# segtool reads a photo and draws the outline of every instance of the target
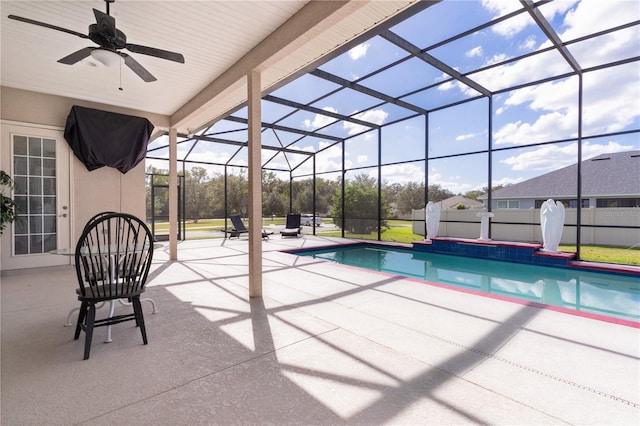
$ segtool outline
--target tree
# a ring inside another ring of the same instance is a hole
[[[479,201],[479,197],[488,193],[488,187],[484,186],[481,190],[474,190],[466,192],[466,193],[462,195],[466,198],[467,198]],[[510,185],[510,184],[505,185],[499,184],[501,185],[496,185],[492,187],[492,191],[494,191],[494,192],[503,188]]]
[[[248,209],[248,181],[246,169],[240,169],[239,174],[227,174],[227,214],[239,214],[243,216],[246,216]],[[224,192],[223,190],[222,195],[224,198]]]
[[[398,198],[405,187],[400,183],[396,182],[391,184],[383,184],[383,191],[385,191],[386,197],[389,203],[397,203],[399,202]]]
[[[313,213],[321,215],[329,213],[333,199],[339,187],[339,183],[335,181],[320,178],[316,178],[315,197],[315,213],[313,207],[314,196],[313,189],[313,179],[299,180],[293,182],[293,192],[294,196],[292,201],[293,207],[293,211],[304,213]]]
[[[428,201],[438,202],[451,197],[455,195],[454,193],[446,189],[442,189],[438,183],[434,185],[430,185],[428,189]]]
[[[158,169],[152,166],[149,166],[146,171],[147,175],[150,175],[148,179],[146,189],[147,193],[146,202],[146,208],[147,216],[150,220],[153,217],[164,217],[168,220],[169,199],[168,188],[168,170]],[[155,209],[152,213],[152,201],[151,194],[152,186],[154,186],[154,198],[153,202]]]
[[[360,174],[355,177],[353,181],[346,182],[344,196],[345,222],[342,221],[342,201],[339,192],[333,197],[333,207],[331,213],[334,223],[348,232],[356,234],[369,234],[378,230],[378,189],[376,179],[364,174]],[[390,206],[386,200],[386,196],[382,193],[381,205],[382,209],[381,214],[382,218],[388,217],[390,210]],[[381,226],[386,226],[386,222],[382,221]]]
[[[211,213],[211,205],[209,195],[207,189],[207,184],[209,180],[207,170],[201,167],[193,167],[191,170],[186,172],[184,193],[185,201],[185,217],[193,219],[196,224],[198,219],[210,217]]]
[[[478,198],[479,197],[487,192],[484,190],[473,190],[465,193],[462,195],[466,198],[479,201]]]
[[[262,212],[263,216],[273,216],[271,215],[283,216],[288,212],[289,200],[288,196],[289,190],[288,183],[278,178],[274,172],[269,172],[262,170]]]
[[[397,208],[400,213],[410,213],[410,211],[424,208],[425,204],[424,196],[425,192],[425,188],[424,183],[410,182],[405,185],[399,193],[397,199]]]
[[[321,215],[329,213],[331,209],[333,197],[340,191],[340,182],[335,180],[329,180],[321,178],[316,178],[316,213]]]

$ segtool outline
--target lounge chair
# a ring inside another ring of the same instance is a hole
[[[286,221],[285,229],[280,231],[281,237],[290,236],[298,237],[301,233],[302,229],[301,222],[301,214],[296,214],[290,213],[292,214],[287,214]]]
[[[232,223],[233,227],[229,230],[224,230],[225,234],[229,234],[229,238],[235,237],[239,238],[241,234],[249,233],[249,231],[244,224],[241,219],[240,215],[232,215],[229,217]],[[262,232],[262,239],[269,239],[269,235],[273,235],[273,232],[270,232],[263,229]]]

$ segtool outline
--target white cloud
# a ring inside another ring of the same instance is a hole
[[[483,51],[482,46],[478,46],[476,47],[475,47],[466,52],[466,56],[469,57],[478,57],[482,55]]]
[[[363,43],[361,44],[356,46],[348,51],[348,54],[350,58],[354,61],[365,57],[370,46],[370,44],[368,43]]]
[[[474,138],[477,135],[473,133],[469,133],[471,134],[458,135],[455,139],[457,141],[462,141]]]
[[[477,95],[477,92],[461,82],[457,80],[452,80],[441,84],[437,86],[437,90],[442,91],[447,91],[452,90],[457,88],[460,92],[465,94],[468,96]]]
[[[519,46],[520,50],[530,51],[531,50],[536,46],[536,40],[535,36],[530,36]]]
[[[435,174],[433,175],[429,175],[429,185],[440,185],[444,189],[446,189],[454,193],[454,194],[465,193],[472,190],[480,189],[487,184],[476,184],[469,182],[464,182],[460,176],[446,177],[446,178],[439,174]]]
[[[519,121],[505,124],[495,132],[494,139],[498,144],[525,144],[535,141],[550,140],[577,135],[577,79],[569,79],[511,91],[503,106],[522,106],[539,113],[537,117],[529,119],[525,113],[519,114]],[[585,74],[583,90],[583,130],[585,134],[596,134],[621,130],[634,122],[640,114],[640,86],[637,81],[640,68],[637,63]],[[568,10],[563,26],[564,32],[560,35],[563,40],[569,40],[626,22],[640,18],[640,9],[635,1],[595,1],[583,0],[582,2],[570,1],[552,2],[544,6],[544,14],[549,19]],[[558,55],[554,52],[533,57],[471,76],[481,84],[491,88],[507,87],[570,70],[566,61],[557,61]],[[606,63],[622,58],[636,56],[638,48],[637,31],[623,30],[587,43],[578,43],[571,46],[572,54],[587,66]],[[496,0],[484,0],[483,5],[499,15],[505,12],[503,2]],[[529,50],[535,41],[529,37],[526,42]],[[539,48],[547,47],[551,42],[545,41]]]
[[[532,122],[522,120],[506,124],[495,132],[494,139],[497,144],[524,144],[537,141],[558,139],[560,137],[577,135],[577,80],[572,78],[513,91],[505,101],[505,106],[525,105],[533,111],[544,112]],[[582,124],[584,134],[594,134],[618,131],[631,124],[640,114],[640,85],[638,85],[638,66],[633,64],[623,67],[618,67],[615,76],[615,84],[612,84],[611,75],[605,71],[593,73],[585,76],[583,86],[583,111]]]
[[[437,90],[442,91],[446,91],[454,89],[458,88],[457,89],[466,96],[477,96],[478,92],[458,80],[453,79],[437,86]],[[447,73],[443,73],[441,77],[434,80],[439,81],[443,81],[447,79],[451,78]]]
[[[577,148],[577,143],[573,143],[566,145],[546,145],[502,160],[501,163],[508,165],[513,171],[531,171],[548,172],[577,163],[576,162]],[[622,145],[614,141],[610,141],[606,144],[595,144],[587,142],[583,143],[582,154],[584,160],[606,153],[611,153],[625,151],[632,149],[632,146]]]
[[[500,35],[508,37],[515,35],[521,31],[529,25],[533,25],[534,22],[527,13],[522,13],[513,17],[491,27],[492,31]],[[481,5],[494,14],[494,19],[503,16],[513,11],[520,6],[519,2],[515,2],[502,0],[482,0]],[[545,5],[545,14],[549,20],[557,14],[560,14],[571,8],[578,0],[568,1],[570,0],[554,1],[549,5]]]
[[[424,170],[421,168],[413,164],[404,164],[400,165],[395,165],[385,166],[382,170],[384,182],[391,183],[399,183],[404,185],[410,182],[420,182],[424,181]]]
[[[373,109],[375,110],[370,110],[354,115],[354,119],[355,118],[368,122],[379,125],[383,124],[388,116],[387,112],[381,109]],[[343,123],[343,127],[348,130],[348,135],[353,135],[369,129],[371,128],[365,126],[346,121]]]
[[[316,151],[313,145],[308,145],[306,146],[296,146],[296,150],[297,149],[304,151],[311,152],[316,152]]]
[[[566,39],[572,39],[590,33],[596,32],[616,26],[623,22],[629,22],[640,18],[640,9],[637,1],[633,0],[625,1],[615,1],[583,0],[574,9],[569,11],[566,16],[565,23],[567,30],[561,34],[561,38]],[[562,2],[551,2],[554,3],[564,3]]]
[[[338,144],[323,151],[316,156],[316,173],[330,172],[331,171],[342,170],[342,151],[341,144]],[[345,160],[346,168],[352,167],[352,163],[347,160]],[[325,148],[329,143],[324,143]],[[323,143],[321,143],[321,148],[323,147]],[[313,163],[309,162],[309,166]]]
[[[314,130],[332,123],[338,120],[337,119],[324,115],[320,114],[316,114],[313,121],[307,119],[303,121],[303,126],[308,129]],[[330,107],[324,107],[323,110],[334,113],[337,113],[337,109]]]
[[[368,159],[368,156],[366,155],[358,155],[356,161],[359,164],[366,163]]]
[[[575,142],[574,144],[560,146],[556,145],[545,145],[533,150],[522,153],[502,160],[501,163],[508,165],[513,171],[525,171],[523,170],[546,172],[570,165],[575,163],[577,150]]]
[[[486,66],[501,62],[502,62],[508,59],[508,55],[504,53],[499,53],[501,54],[496,54],[494,55],[486,61],[484,65]]]
[[[521,182],[525,180],[523,177],[519,177],[515,178],[511,177],[504,177],[500,179],[493,179],[492,181],[492,185],[495,186],[501,185],[504,186],[515,184]]]

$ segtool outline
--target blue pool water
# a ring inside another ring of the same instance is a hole
[[[495,295],[555,306],[588,314],[617,318],[634,322],[640,322],[640,276],[585,271],[578,269],[549,267],[414,251],[409,248],[395,247],[371,244],[328,248],[317,250],[296,251],[297,254],[387,273],[409,277]]]

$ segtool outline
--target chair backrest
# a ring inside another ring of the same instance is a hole
[[[80,289],[81,296],[100,298],[123,298],[143,291],[147,278],[153,256],[153,237],[147,225],[135,216],[124,213],[105,213],[94,219],[87,224],[76,246],[75,257],[76,270]]]
[[[286,215],[286,229],[291,229],[300,228],[301,224],[301,214],[297,213],[291,213]]]
[[[248,231],[241,219],[242,218],[238,215],[233,215],[229,216],[232,223],[234,229],[241,232]]]
[[[94,221],[106,215],[116,213],[112,211],[105,211],[96,214],[89,219],[85,225],[84,229],[85,229],[91,225]]]

